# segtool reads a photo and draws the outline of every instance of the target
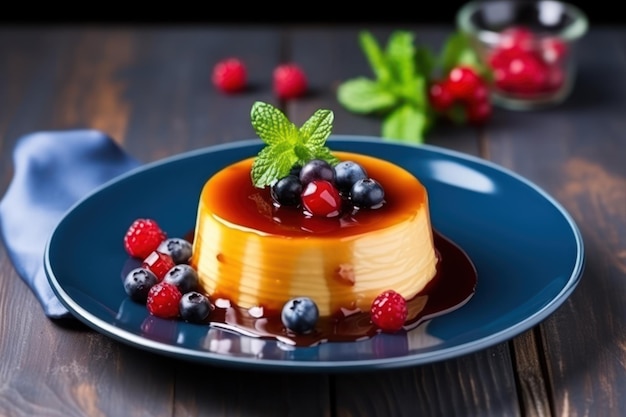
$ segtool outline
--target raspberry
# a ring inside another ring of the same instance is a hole
[[[303,70],[297,64],[284,64],[275,68],[273,75],[273,85],[275,94],[281,99],[290,99],[302,96],[306,93],[308,83],[307,82],[307,78]]]
[[[162,241],[166,239],[166,233],[160,227],[154,219],[145,219],[141,218],[135,220],[128,229],[123,239],[125,249],[130,256],[141,259],[145,258],[160,245]]]
[[[157,278],[159,282],[162,281],[167,272],[171,269],[176,265],[171,256],[157,251],[153,251],[145,258],[143,262],[142,267],[150,270]]]
[[[391,333],[399,330],[403,327],[408,315],[408,310],[406,300],[398,293],[393,290],[388,290],[378,295],[373,301],[371,308],[371,319],[373,323],[379,327],[382,331]]]
[[[227,93],[233,93],[241,91],[245,88],[247,80],[247,72],[245,66],[242,61],[236,58],[227,58],[217,63],[213,69],[212,78],[213,84],[220,90]]]
[[[163,318],[176,318],[179,314],[179,304],[182,294],[175,285],[164,282],[160,282],[152,286],[148,294],[146,305],[149,313],[155,316]]]

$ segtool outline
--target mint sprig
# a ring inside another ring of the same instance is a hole
[[[251,178],[255,187],[260,188],[270,185],[288,174],[294,165],[303,165],[312,159],[322,159],[333,165],[339,161],[332,153],[325,143],[331,132],[334,115],[332,111],[323,109],[318,110],[299,128],[289,120],[283,112],[268,103],[258,101],[253,104],[251,111],[251,123],[257,135],[265,144],[252,163]]]
[[[427,48],[416,44],[414,35],[407,31],[396,31],[391,34],[384,49],[370,32],[362,31],[359,35],[359,42],[374,75],[373,79],[361,76],[342,82],[337,91],[337,99],[346,109],[358,114],[370,114],[382,117],[382,138],[423,144],[426,135],[434,124],[436,114],[428,101],[428,89],[430,81],[459,64],[469,65],[475,68],[482,74],[485,70],[465,35],[458,32],[452,34],[447,40],[441,53],[437,55]]]

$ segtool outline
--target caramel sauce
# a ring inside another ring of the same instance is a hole
[[[305,347],[328,342],[354,342],[371,338],[380,333],[380,329],[371,322],[369,312],[361,311],[347,312],[328,317],[320,317],[313,332],[306,334],[296,334],[284,328],[280,318],[280,311],[264,310],[262,317],[255,317],[247,310],[234,305],[214,308],[206,324],[249,336],[278,341],[294,346]],[[474,293],[477,281],[477,273],[473,264],[465,252],[454,243],[434,230],[435,245],[440,258],[437,275],[422,292],[407,301],[410,319],[406,322],[403,331],[409,331],[425,321],[458,309],[471,299]],[[213,304],[218,300],[212,299]]]
[[[196,324],[222,329],[249,337],[278,341],[292,346],[307,347],[329,342],[353,342],[370,339],[381,332],[371,321],[368,311],[341,312],[329,317],[320,317],[314,332],[307,334],[296,334],[284,328],[280,318],[280,311],[267,309],[252,311],[233,304],[227,300],[209,297],[213,306],[210,316],[202,323]],[[406,322],[402,332],[411,330],[426,321],[453,311],[463,306],[474,294],[477,282],[477,272],[472,262],[465,252],[453,242],[434,230],[434,241],[440,260],[436,277],[431,281],[423,291],[407,301],[410,319]],[[140,261],[129,258],[121,272],[122,281],[130,270],[140,265]],[[193,230],[183,237],[189,241],[193,241]]]
[[[343,160],[351,159],[366,167],[368,175],[380,182],[385,191],[385,204],[377,209],[356,211],[346,206],[339,216],[327,218],[304,215],[302,209],[290,207],[277,207],[272,204],[269,187],[260,189],[253,186],[250,175],[253,158],[247,159],[231,165],[217,173],[206,183],[205,188],[210,188],[212,192],[202,193],[203,204],[211,214],[230,223],[266,234],[293,237],[311,236],[329,238],[337,238],[380,230],[398,223],[404,219],[413,217],[417,209],[427,203],[427,197],[425,189],[410,173],[386,161],[358,154],[336,152],[337,157]]]

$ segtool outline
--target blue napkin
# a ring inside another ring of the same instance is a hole
[[[112,138],[96,130],[71,130],[67,131],[37,132],[19,138],[13,153],[14,176],[0,203],[0,233],[9,256],[18,274],[34,293],[43,308],[45,315],[52,319],[65,319],[73,317],[54,294],[48,282],[43,266],[43,256],[48,238],[66,211],[76,202],[103,183],[139,165],[138,161],[125,153]]]

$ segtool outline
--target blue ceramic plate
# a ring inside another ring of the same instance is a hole
[[[376,336],[370,340],[347,343],[327,343],[314,347],[286,348],[278,343],[235,334],[208,326],[156,318],[150,315],[145,307],[129,300],[122,286],[121,271],[128,258],[123,248],[122,238],[128,226],[138,217],[150,217],[158,220],[169,236],[183,236],[194,227],[199,193],[206,179],[228,164],[256,154],[262,146],[261,141],[253,140],[212,147],[179,155],[140,167],[105,184],[71,208],[55,229],[45,250],[45,267],[51,286],[64,305],[83,322],[105,335],[138,348],[182,359],[219,365],[272,370],[338,372],[412,366],[452,358],[486,348],[509,339],[536,325],[557,309],[573,291],[580,279],[584,263],[583,243],[577,226],[561,205],[531,182],[492,163],[456,152],[430,146],[408,146],[366,137],[334,136],[328,141],[332,149],[375,155],[405,167],[423,182],[429,191],[430,211],[434,227],[462,247],[473,261],[479,275],[475,295],[458,310],[433,319],[406,333]]]

